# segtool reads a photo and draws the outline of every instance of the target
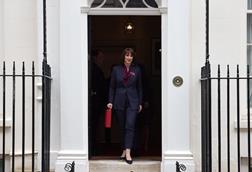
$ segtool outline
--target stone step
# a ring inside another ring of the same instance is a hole
[[[125,162],[126,161],[120,160],[90,160],[89,163],[89,172],[160,172],[161,167],[161,162],[157,160],[150,160],[134,159],[133,164],[130,165]]]

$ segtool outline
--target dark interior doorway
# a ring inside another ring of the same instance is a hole
[[[144,99],[144,107],[143,112],[139,114],[136,129],[135,147],[132,153],[138,156],[161,156],[161,16],[89,16],[89,65],[89,152],[89,157],[91,158],[117,156],[121,153],[119,140],[119,131],[115,115],[113,117],[111,129],[104,129],[104,111],[106,107],[109,81],[110,74],[112,66],[121,62],[120,58],[122,50],[127,47],[133,48],[136,52],[136,62],[142,67],[143,77]],[[102,52],[96,61],[93,57],[94,54],[100,53],[100,50]]]

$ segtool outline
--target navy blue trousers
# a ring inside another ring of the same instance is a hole
[[[133,110],[129,108],[124,109],[126,110],[115,110],[116,114],[120,129],[121,139],[121,145],[122,149],[132,149],[133,147],[134,140],[135,134],[135,126],[137,114],[138,113],[137,110]]]

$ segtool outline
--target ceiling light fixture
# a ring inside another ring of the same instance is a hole
[[[133,32],[135,28],[133,23],[131,22],[127,22],[125,26],[125,29],[126,33],[133,33]]]

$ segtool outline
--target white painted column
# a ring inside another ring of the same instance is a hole
[[[164,0],[163,4],[167,3],[168,9],[167,14],[162,14],[162,94],[162,159],[162,169],[164,172],[169,171],[176,171],[176,161],[183,164],[187,167],[186,171],[190,172],[194,171],[194,166],[193,157],[190,148],[190,103],[189,99],[190,87],[190,18],[190,0],[170,0],[167,2]],[[175,87],[173,84],[173,79],[175,76],[179,76],[183,78],[183,84],[179,87]]]
[[[61,130],[60,143],[60,151],[57,159],[56,168],[56,172],[63,172],[65,164],[75,161],[75,172],[83,172],[88,171],[88,120],[88,81],[87,37],[87,16],[81,14],[80,9],[81,4],[80,0],[62,0],[60,3],[60,72],[60,84],[61,102],[60,107],[61,113],[60,126]]]

